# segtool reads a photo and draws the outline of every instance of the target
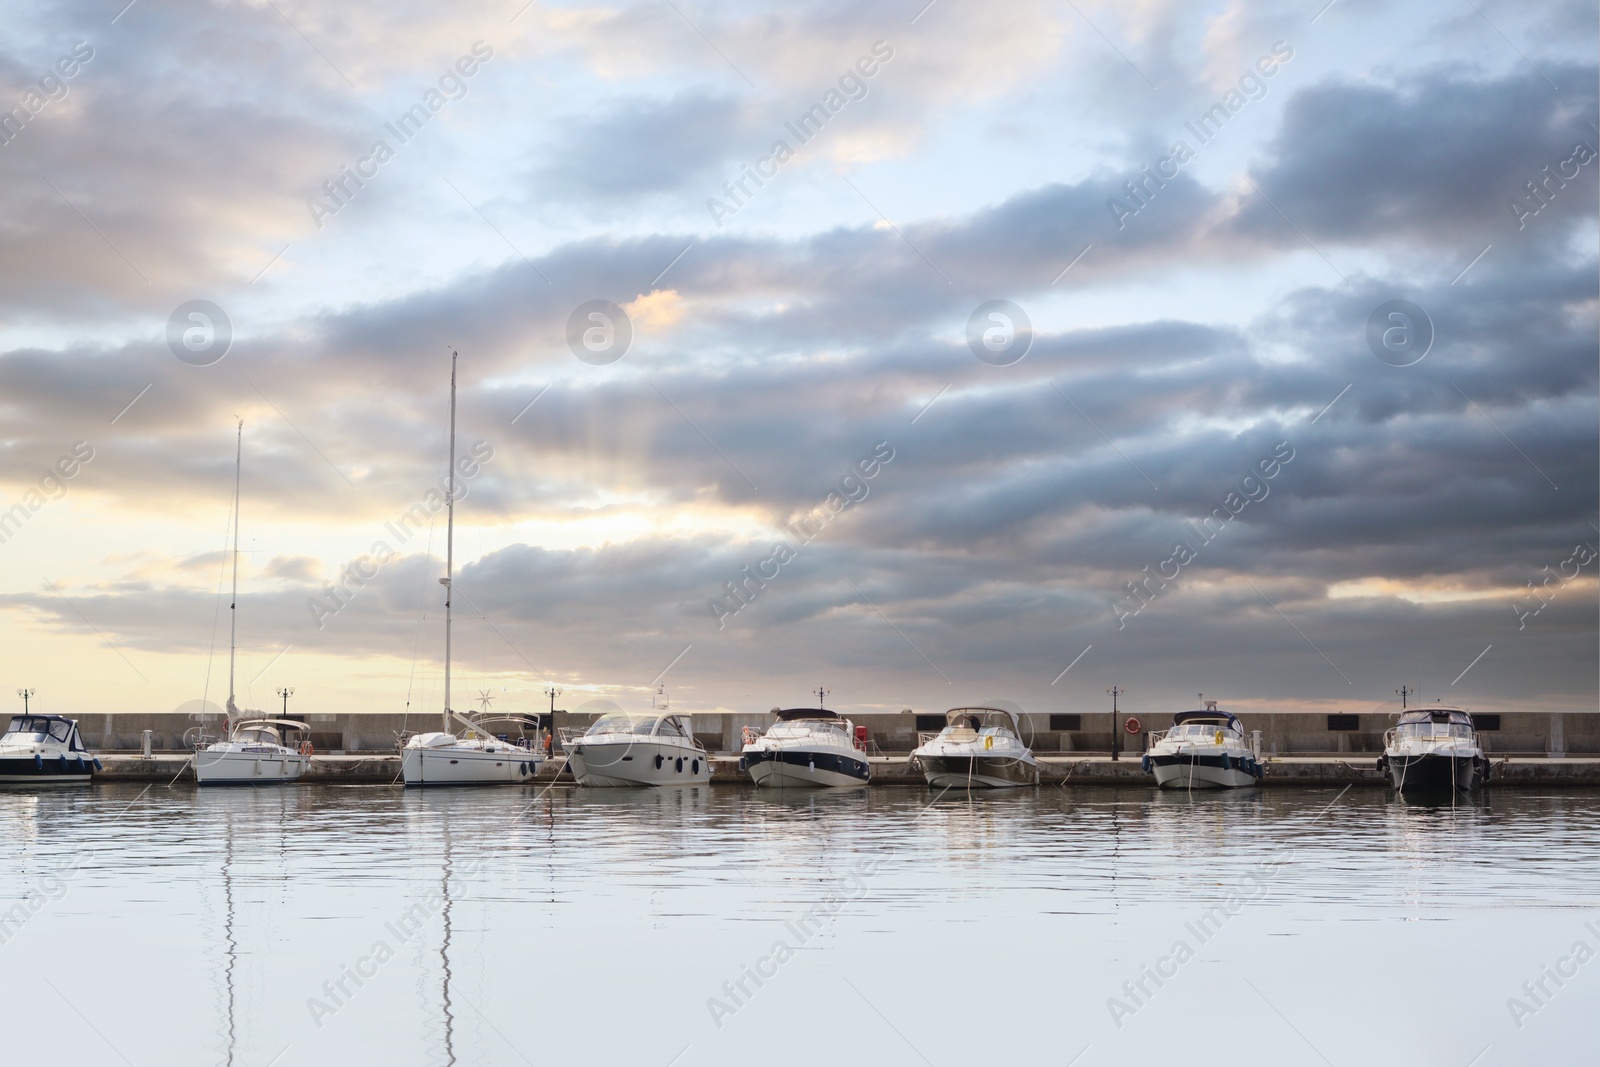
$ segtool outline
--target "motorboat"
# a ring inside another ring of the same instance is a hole
[[[937,734],[919,733],[919,745],[910,755],[930,786],[946,788],[995,788],[1037,784],[1039,777],[1038,763],[1028,747],[1021,739],[1021,717],[1012,710],[993,707],[958,707],[946,712],[947,725]]]
[[[872,776],[865,749],[865,731],[831,710],[820,708],[772,709],[778,721],[761,733],[747,727],[739,767],[748,772],[757,786],[796,787],[851,787],[865,785]]]
[[[1488,781],[1491,769],[1477,737],[1471,715],[1464,709],[1437,703],[1432,706],[1402,709],[1397,725],[1385,733],[1383,754],[1377,761],[1378,771],[1386,774],[1394,788],[1403,792],[1470,792]]]
[[[581,733],[571,729],[562,731],[562,745],[576,781],[581,786],[618,787],[700,785],[709,781],[712,771],[707,751],[694,739],[690,717],[669,712],[662,695],[658,703],[647,713],[631,713],[618,709],[604,713]]]
[[[310,764],[309,727],[306,723],[287,719],[248,719],[230,724],[227,739],[197,746],[193,759],[194,773],[198,784],[267,784],[295,781]]]
[[[27,713],[12,717],[0,742],[0,784],[88,784],[101,763],[83,745],[76,721],[62,716]]]
[[[401,747],[402,778],[406,787],[419,786],[512,784],[534,778],[543,763],[543,756],[534,745],[506,740],[484,730],[479,724],[453,710],[451,702],[451,656],[453,573],[453,516],[456,493],[456,369],[458,354],[452,349],[450,388],[450,420],[447,505],[447,539],[446,576],[439,580],[445,589],[443,705],[440,730],[409,735]]]
[[[1150,748],[1142,756],[1141,765],[1145,772],[1153,774],[1158,787],[1178,789],[1254,787],[1264,774],[1264,765],[1255,749],[1245,736],[1240,720],[1232,713],[1218,709],[1216,700],[1205,700],[1204,709],[1178,712],[1168,730],[1150,734]]]

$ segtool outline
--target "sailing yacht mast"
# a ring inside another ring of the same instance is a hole
[[[453,508],[455,496],[455,464],[454,459],[456,424],[456,371],[457,353],[452,348],[452,362],[450,396],[450,430],[447,502],[447,576],[440,581],[446,587],[445,616],[444,705],[442,716],[442,732],[450,733],[451,728],[450,672],[451,668],[451,600],[453,572]]]
[[[243,422],[242,417],[238,423],[236,449],[236,470],[235,503],[232,569],[232,590],[230,598],[230,648],[229,671],[229,694],[226,711],[230,724],[237,713],[234,688],[235,681],[237,580],[239,545],[240,487],[242,463],[242,428]]]

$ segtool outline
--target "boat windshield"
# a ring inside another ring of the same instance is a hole
[[[613,735],[617,734],[647,736],[653,732],[656,716],[638,716],[625,713],[608,713],[595,721],[586,732],[586,736]]]
[[[1472,737],[1472,727],[1458,723],[1444,723],[1420,722],[1418,723],[1402,723],[1399,728],[1399,736],[1425,738],[1446,738],[1451,737],[1468,738]]]
[[[41,741],[48,737],[64,743],[69,739],[71,724],[65,720],[26,716],[17,716],[12,718],[7,729],[7,735],[20,735],[32,737]]]
[[[238,730],[235,734],[234,740],[246,743],[268,743],[275,744],[280,743],[280,737],[276,729],[269,727],[251,727]]]
[[[1215,722],[1209,723],[1191,722],[1172,727],[1167,734],[1168,739],[1213,739],[1218,732],[1238,735],[1238,731],[1228,726]]]

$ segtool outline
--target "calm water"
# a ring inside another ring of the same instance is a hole
[[[1454,810],[1405,805],[1383,791],[1287,791],[1193,798],[1141,790],[1046,788],[971,799],[910,789],[774,797],[731,788],[647,792],[501,789],[409,793],[373,786],[214,791],[107,784],[86,791],[0,794],[5,853],[0,895],[13,920],[0,929],[0,997],[11,1006],[4,1061],[125,1064],[629,1064],[930,1063],[1146,1064],[1180,1054],[1193,1063],[1470,1064],[1593,1062],[1600,965],[1573,947],[1600,950],[1600,793],[1505,791]],[[1522,990],[1549,966],[1576,972],[1539,1004]]]

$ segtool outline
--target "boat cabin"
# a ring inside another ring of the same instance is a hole
[[[309,734],[310,726],[303,722],[279,719],[270,720],[248,720],[239,722],[231,728],[229,740],[243,744],[259,744],[286,745],[284,738],[285,734],[296,732]]]
[[[79,736],[76,721],[62,716],[27,714],[12,717],[2,740],[14,744],[29,744],[41,746],[59,746],[73,752],[88,752]]]
[[[985,707],[961,707],[950,709],[946,714],[947,725],[938,736],[944,740],[956,742],[968,742],[987,736],[1008,736],[1020,739],[1021,732],[1019,716],[1008,709]]]
[[[1172,726],[1163,737],[1170,740],[1213,740],[1218,732],[1231,733],[1242,739],[1244,732],[1240,720],[1232,713],[1218,709],[1215,701],[1206,701],[1206,709],[1177,712],[1174,716]]]
[[[636,737],[663,737],[692,739],[691,723],[688,717],[676,714],[646,713],[633,713],[617,711],[604,714],[585,731],[584,737],[594,739],[609,735],[630,735]]]
[[[1474,736],[1474,728],[1470,714],[1459,708],[1437,706],[1409,709],[1401,712],[1396,734],[1402,737],[1437,738],[1470,738]]]

